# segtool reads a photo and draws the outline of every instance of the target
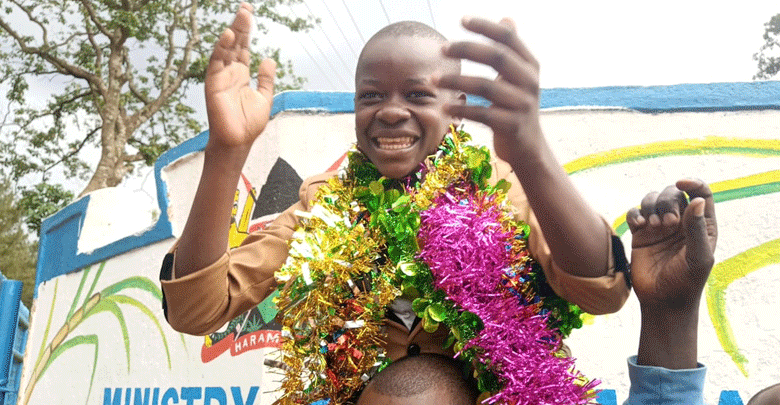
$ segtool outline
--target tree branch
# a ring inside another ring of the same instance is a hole
[[[177,91],[183,82],[187,77],[191,55],[194,48],[200,41],[199,28],[197,18],[198,1],[196,0],[189,4],[188,32],[191,33],[184,48],[184,54],[177,70],[177,74],[174,80],[168,86],[162,87],[159,96],[130,117],[129,127],[134,131],[165,104],[173,93]],[[166,77],[170,73],[164,73]]]
[[[95,39],[95,33],[92,29],[91,25],[89,23],[85,24],[85,28],[88,40],[92,47],[95,52],[95,67],[96,75],[102,79],[100,75],[102,71],[102,67],[103,51]]]
[[[170,25],[166,26],[167,38],[167,42],[168,42],[165,66],[162,73],[161,88],[164,89],[169,86],[170,74],[173,68],[173,62],[176,52],[174,39],[174,35],[180,20],[180,16],[178,10],[173,10],[173,20]]]
[[[140,10],[148,4],[150,0],[143,0],[139,2],[132,8],[132,11],[138,11]]]
[[[89,0],[78,0],[87,12],[91,20],[102,34],[109,38],[112,42],[116,40],[115,35],[108,30],[100,21],[94,8]]]
[[[89,72],[62,59],[55,56],[48,51],[48,46],[44,45],[47,49],[45,50],[39,47],[32,47],[27,45],[27,41],[7,24],[5,20],[0,17],[0,27],[12,37],[20,47],[21,51],[27,54],[40,57],[55,67],[59,73],[83,79],[90,82],[96,80],[96,76]]]
[[[138,153],[131,155],[125,155],[121,158],[124,162],[129,163],[145,160],[142,154]]]
[[[131,93],[135,97],[145,105],[151,104],[151,100],[140,91],[137,87],[134,80],[133,71],[133,67],[128,57],[125,61],[128,84]]]
[[[39,26],[42,31],[42,38],[43,44],[48,46],[48,32],[44,24],[36,18],[34,16],[32,12],[33,10],[24,6],[16,0],[11,0],[11,2],[21,9],[27,16],[29,20]]]
[[[100,125],[91,130],[83,140],[79,143],[77,147],[73,149],[64,155],[58,160],[54,162],[47,167],[42,170],[43,175],[59,164],[70,158],[78,153],[93,136],[100,130]]]

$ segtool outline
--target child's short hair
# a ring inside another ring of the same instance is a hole
[[[413,356],[405,357],[395,361],[371,379],[363,391],[373,390],[383,395],[402,398],[409,397],[424,393],[430,389],[438,389],[447,393],[449,400],[446,404],[459,405],[474,405],[479,395],[475,381],[471,376],[470,367],[465,363],[451,357],[439,354],[426,353]]]
[[[416,21],[399,21],[391,24],[381,29],[372,36],[366,43],[358,58],[358,70],[365,50],[375,41],[388,37],[402,37],[425,38],[432,39],[442,44],[448,41],[445,36],[435,29],[423,23]],[[461,71],[461,63],[460,59],[443,58],[448,67],[458,73]]]

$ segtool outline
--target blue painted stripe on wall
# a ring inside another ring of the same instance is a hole
[[[780,81],[743,83],[682,84],[669,86],[627,87],[565,88],[542,90],[541,108],[597,106],[627,108],[645,112],[718,111],[780,109]],[[168,218],[167,186],[161,177],[162,169],[177,159],[190,153],[204,149],[208,139],[208,132],[203,132],[161,155],[154,167],[157,190],[157,198],[161,215],[154,227],[140,235],[130,236],[102,247],[88,254],[78,254],[77,249],[78,240],[89,200],[88,196],[78,200],[43,222],[40,242],[35,294],[40,283],[129,251],[172,237],[172,228]],[[353,92],[284,92],[275,96],[272,116],[284,111],[302,111],[337,113],[353,113]],[[486,104],[485,100],[471,98],[469,102],[475,104]]]
[[[640,86],[542,89],[540,108],[586,107],[614,107],[631,109],[643,112],[657,113],[662,112],[759,110],[768,109],[780,109],[780,81],[762,81],[758,82],[691,84],[685,84],[662,86]],[[284,92],[275,97],[272,115],[285,111],[298,110],[319,111],[333,113],[346,113],[353,112],[353,92]],[[477,97],[469,97],[469,104],[486,105],[487,101]]]
[[[650,113],[699,111],[703,112],[745,110],[780,109],[780,81],[764,81],[762,82],[694,84],[684,84],[668,86],[633,87],[611,87],[564,89],[542,89],[541,104],[542,108],[585,106],[621,107]]]

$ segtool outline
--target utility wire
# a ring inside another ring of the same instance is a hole
[[[317,49],[320,53],[325,61],[331,69],[332,73],[333,72],[344,87],[345,89],[350,87],[347,83],[338,72],[339,72],[333,65],[327,57],[319,45],[312,38],[312,41]],[[296,18],[300,19],[300,18],[291,6],[288,6],[290,10]],[[304,49],[316,64],[315,60],[308,51],[304,46]],[[323,72],[323,73],[327,79],[329,76]],[[303,44],[300,40],[302,46],[303,48]],[[308,36],[310,39],[312,37]]]
[[[342,0],[342,2],[352,23],[356,30],[361,40],[361,45],[365,45],[366,41],[361,32],[350,10],[345,1],[346,0]]]
[[[351,45],[349,40],[342,29],[341,28],[335,16],[327,5],[327,3],[325,0],[321,0],[326,9],[331,17],[334,21],[335,24],[342,36],[344,38],[347,45],[355,58],[357,59],[358,56],[356,52]]]
[[[383,12],[386,17],[388,24],[392,23],[390,21],[390,20],[389,16],[382,1],[383,0],[379,0],[379,3],[381,7]]]
[[[316,60],[313,56],[296,35],[293,35],[301,46],[312,61],[316,67],[322,75],[327,81],[330,85],[332,89],[336,90],[339,88],[331,81],[330,77]]]
[[[437,29],[433,11],[431,5],[430,0],[427,0],[427,3],[429,10],[433,26],[434,29]]]
[[[348,72],[351,72],[352,68],[350,65],[345,62],[340,53],[333,43],[330,38],[325,32],[321,24],[320,23],[320,28],[322,31],[326,40],[332,46],[333,50],[336,55]],[[315,15],[311,9],[305,0],[303,0],[303,3],[306,7],[311,15]]]

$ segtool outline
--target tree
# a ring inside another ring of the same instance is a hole
[[[764,24],[765,30],[763,37],[765,41],[757,53],[753,55],[753,59],[757,61],[758,65],[758,72],[754,75],[753,79],[769,79],[776,75],[780,72],[780,13],[770,18],[768,22]]]
[[[186,104],[185,96],[188,86],[202,81],[213,44],[239,3],[233,0],[0,0],[0,45],[0,85],[7,87],[8,111],[0,111],[4,118],[0,123],[5,136],[0,142],[0,165],[5,166],[14,181],[40,173],[42,183],[47,183],[53,171],[60,170],[68,177],[89,180],[81,195],[98,189],[117,185],[139,164],[151,165],[161,153],[184,139],[201,131],[203,117],[195,117],[193,108]],[[312,18],[289,18],[279,11],[281,6],[299,3],[303,0],[265,0],[254,8],[258,32],[268,33],[268,24],[282,24],[295,31],[311,28]],[[45,103],[37,105],[35,95],[29,94],[30,79],[48,79],[58,88]],[[300,88],[304,79],[295,76],[288,61],[277,70],[277,90]],[[91,145],[100,147],[100,159],[93,171],[82,156]],[[254,55],[256,67],[262,57],[280,58],[279,49],[266,48],[262,55]],[[31,193],[45,191],[32,187],[25,189]]]
[[[17,203],[17,207],[21,210],[28,230],[35,233],[36,235],[40,235],[42,221],[49,216],[53,215],[68,204],[74,198],[73,193],[66,190],[59,184],[39,183],[34,186],[29,188],[21,187],[20,193],[21,197]]]
[[[23,210],[19,208],[14,198],[13,189],[7,179],[1,178],[0,183],[0,270],[7,278],[22,281],[24,285],[22,296],[23,303],[30,309],[35,284],[37,244],[30,242],[22,226],[24,220]]]

